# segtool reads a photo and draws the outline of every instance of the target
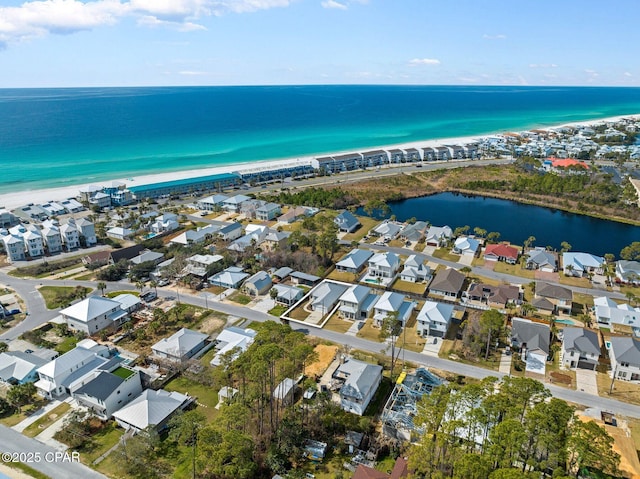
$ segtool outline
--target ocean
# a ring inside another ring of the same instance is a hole
[[[620,115],[640,113],[640,88],[408,86],[267,86],[263,87],[154,87],[132,88],[0,89],[0,193],[5,193],[82,184],[139,175],[316,155],[425,140],[521,130]]]

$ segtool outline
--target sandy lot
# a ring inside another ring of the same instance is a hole
[[[336,354],[338,348],[337,346],[317,345],[314,349],[319,359],[305,368],[305,375],[310,377],[322,375],[333,360]]]

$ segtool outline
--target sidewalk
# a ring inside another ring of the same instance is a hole
[[[501,355],[499,368],[499,372],[502,373],[509,375],[511,370],[511,355],[508,355],[503,351]]]
[[[63,402],[58,400],[53,400],[48,404],[31,415],[19,423],[13,426],[12,429],[16,431],[21,433],[30,425],[47,414],[61,404]],[[67,399],[70,400],[70,398]]]

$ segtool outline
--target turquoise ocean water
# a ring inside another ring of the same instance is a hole
[[[389,145],[422,140],[503,132],[640,112],[640,88],[385,86],[278,86],[274,87],[184,87],[29,89],[0,89],[0,193],[73,185],[139,175],[303,156]]]

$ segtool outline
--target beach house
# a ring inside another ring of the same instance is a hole
[[[464,283],[465,275],[451,268],[448,268],[437,273],[429,286],[429,292],[431,295],[440,296],[447,298],[457,298],[460,294]]]
[[[593,255],[589,253],[575,252],[566,252],[562,254],[563,272],[566,276],[582,277],[591,274],[602,274],[605,262],[604,258]]]
[[[375,325],[379,327],[388,316],[395,316],[400,323],[404,326],[411,316],[416,306],[415,302],[407,300],[405,295],[395,292],[385,291],[377,300],[374,306],[373,319]]]
[[[186,328],[182,328],[168,338],[164,338],[152,345],[151,348],[154,355],[160,358],[175,362],[181,363],[191,358],[205,347],[206,341],[209,335],[194,331]]]
[[[382,366],[371,364],[351,358],[349,358],[339,366],[333,375],[333,378],[342,382],[339,392],[340,398],[340,403],[343,410],[362,416],[378,388],[382,379]]]
[[[351,233],[353,232],[361,226],[361,224],[357,218],[349,211],[345,210],[338,215],[334,220],[334,222],[338,227],[340,232]]]
[[[255,330],[249,328],[243,329],[236,327],[227,327],[219,333],[215,340],[215,347],[216,353],[214,357],[209,363],[213,366],[218,366],[222,364],[223,360],[226,356],[231,356],[227,359],[234,360],[252,344],[257,333]]]
[[[618,379],[629,381],[640,381],[640,342],[631,337],[611,336],[610,341],[609,356],[614,377]]]
[[[360,285],[351,285],[339,298],[340,304],[338,309],[340,316],[344,319],[355,320],[359,320],[367,318],[369,313],[379,297],[372,292],[371,288]]]
[[[431,275],[431,268],[426,265],[426,259],[423,255],[409,255],[405,262],[403,269],[400,274],[400,280],[411,282],[413,283],[430,281]]]
[[[158,432],[160,432],[167,428],[167,424],[171,417],[179,411],[186,409],[195,400],[192,397],[175,391],[170,392],[162,389],[158,390],[146,389],[140,395],[133,399],[130,403],[112,414],[117,423],[127,431],[131,430],[135,433],[152,428]]]
[[[449,304],[428,300],[426,300],[417,317],[417,334],[420,336],[443,337],[445,336],[453,316],[454,306]]]
[[[600,353],[600,347],[597,333],[588,329],[576,327],[565,327],[562,331],[562,343],[560,359],[561,363],[568,368],[576,368],[594,370],[598,364]]]
[[[123,304],[115,299],[111,299],[98,296],[91,296],[60,311],[60,315],[64,319],[71,330],[82,332],[89,335],[93,335],[107,328],[116,329],[130,318],[127,310],[123,309]]]
[[[336,270],[342,272],[356,274],[363,270],[369,260],[374,253],[369,250],[353,249],[343,257],[336,263]]]

